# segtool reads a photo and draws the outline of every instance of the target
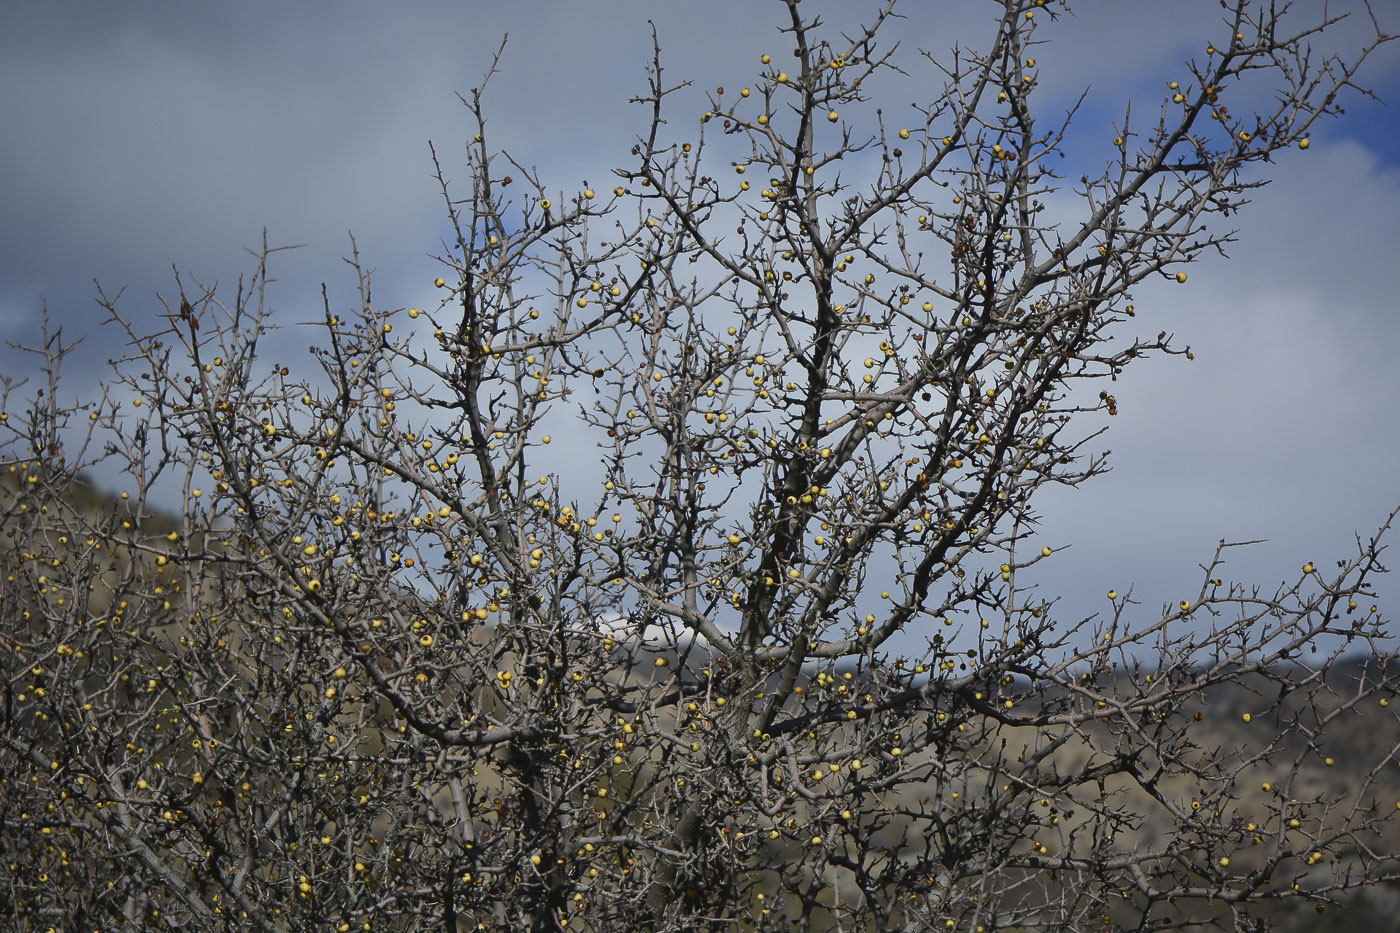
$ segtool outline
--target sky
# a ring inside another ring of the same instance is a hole
[[[644,126],[645,113],[627,99],[643,90],[654,22],[669,78],[694,80],[693,110],[703,110],[703,90],[754,81],[760,53],[785,51],[780,4],[753,0],[521,0],[514,2],[165,3],[50,1],[0,6],[0,10],[0,341],[34,342],[43,306],[68,337],[86,334],[61,385],[73,399],[89,399],[122,338],[102,321],[94,280],[110,294],[124,287],[123,313],[150,322],[174,292],[173,271],[230,289],[261,240],[306,246],[276,259],[273,301],[286,322],[316,318],[324,282],[334,304],[353,302],[354,278],[344,263],[352,231],[364,262],[375,269],[375,302],[388,308],[433,303],[434,255],[447,229],[427,145],[433,140],[451,179],[467,181],[463,146],[474,131],[458,98],[476,86],[504,37],[510,37],[485,101],[491,140],[563,191],[605,182]],[[1197,357],[1151,360],[1130,370],[1114,390],[1121,407],[1100,447],[1112,450],[1113,472],[1077,489],[1042,492],[1045,543],[1069,546],[1040,574],[1044,595],[1062,595],[1066,612],[1086,614],[1104,608],[1103,591],[1134,584],[1146,611],[1195,593],[1203,562],[1220,539],[1266,541],[1232,557],[1225,575],[1270,589],[1310,560],[1323,567],[1355,553],[1354,534],[1369,536],[1400,501],[1400,316],[1392,286],[1400,221],[1400,42],[1378,52],[1362,77],[1389,105],[1352,97],[1344,119],[1320,124],[1306,153],[1289,153],[1243,215],[1229,257],[1193,267],[1188,285],[1137,294],[1143,328],[1171,330]],[[1097,145],[1129,99],[1158,101],[1165,81],[1186,78],[1182,63],[1223,33],[1215,0],[1093,0],[1043,28],[1039,68],[1048,102],[1063,107],[1089,92],[1071,144]],[[997,11],[993,3],[904,3],[903,54],[988,44]],[[872,2],[806,0],[837,29],[869,20]],[[1363,12],[1317,46],[1353,51],[1367,34]],[[33,372],[26,356],[0,346],[0,371],[13,378]],[[1378,3],[1382,27],[1400,33],[1400,9]],[[895,87],[888,106],[893,114],[916,95]],[[1300,22],[1321,7],[1310,0],[1296,4]],[[1342,0],[1332,12],[1361,11],[1360,0]]]

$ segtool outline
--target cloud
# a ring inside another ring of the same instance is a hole
[[[1217,540],[1267,539],[1267,543],[1232,555],[1226,575],[1270,585],[1290,576],[1308,559],[1324,566],[1355,554],[1353,533],[1368,537],[1400,499],[1393,463],[1400,457],[1400,413],[1389,401],[1400,396],[1400,376],[1393,364],[1400,328],[1385,275],[1387,247],[1400,237],[1400,173],[1350,141],[1285,159],[1270,184],[1239,217],[1239,241],[1230,260],[1207,260],[1193,270],[1187,286],[1165,286],[1142,293],[1138,304],[1143,331],[1167,330],[1195,350],[1196,360],[1148,361],[1128,369],[1115,391],[1122,408],[1102,446],[1113,450],[1113,472],[1081,490],[1045,495],[1047,533],[1076,546],[1055,561],[1057,587],[1093,595],[1138,580],[1149,606],[1192,594],[1201,577],[1195,565],[1208,558]],[[1071,604],[1092,611],[1093,599],[1080,598]],[[1395,594],[1395,583],[1381,580],[1381,593]]]
[[[9,4],[0,15],[0,126],[0,213],[0,337],[33,337],[42,295],[66,331],[91,333],[70,369],[74,395],[88,394],[125,339],[100,328],[92,281],[127,289],[122,307],[143,322],[162,310],[154,295],[174,293],[171,266],[230,292],[266,226],[273,244],[309,244],[275,259],[272,300],[289,322],[318,316],[323,280],[336,307],[354,304],[353,278],[342,262],[354,229],[365,264],[376,269],[375,303],[385,307],[433,304],[434,253],[447,229],[426,143],[432,138],[459,198],[469,177],[462,149],[475,130],[455,96],[478,83],[504,33],[512,37],[484,101],[490,141],[536,169],[551,191],[610,185],[648,114],[627,99],[645,90],[653,20],[664,48],[663,84],[695,83],[672,96],[665,131],[677,138],[698,132],[707,92],[756,82],[759,54],[789,55],[780,5],[720,0],[701,5],[651,2],[478,4],[349,2],[327,11],[259,0],[231,4],[81,3]],[[1046,537],[1077,546],[1052,560],[1057,591],[1091,594],[1133,578],[1164,599],[1174,595],[1220,535],[1266,536],[1275,542],[1237,565],[1270,580],[1343,549],[1351,530],[1369,528],[1400,495],[1392,476],[1397,444],[1395,353],[1400,341],[1388,277],[1400,213],[1393,112],[1357,102],[1346,120],[1322,124],[1307,156],[1281,159],[1272,183],[1243,214],[1231,261],[1202,264],[1186,286],[1142,291],[1142,327],[1171,329],[1197,350],[1196,362],[1150,360],[1132,368],[1115,391],[1123,405],[1104,444],[1114,449],[1115,472],[1083,489],[1046,497]],[[1088,88],[1091,98],[1076,127],[1075,142],[1102,143],[1131,98],[1136,121],[1160,104],[1161,88],[1224,29],[1214,0],[1159,4],[1084,0],[1073,17],[1042,21],[1038,65],[1052,119]],[[987,46],[995,24],[995,5],[910,3],[895,26],[912,78],[871,82],[870,93],[892,122],[907,118],[910,93],[938,94],[937,73],[913,51]],[[878,4],[805,1],[835,28],[870,19]],[[1382,89],[1400,89],[1400,48],[1379,54],[1369,74]],[[1357,16],[1318,46],[1359,47],[1367,23]],[[0,369],[31,372],[32,362],[0,347]],[[1299,23],[1317,15],[1321,2],[1309,0],[1297,9]]]

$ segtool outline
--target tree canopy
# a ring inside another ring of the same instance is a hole
[[[650,116],[611,179],[564,189],[491,145],[490,73],[463,102],[475,122],[462,186],[433,150],[450,230],[434,308],[381,307],[357,253],[358,303],[320,309],[311,375],[269,363],[280,331],[265,299],[277,248],[264,243],[249,281],[224,294],[182,275],[162,321],[145,329],[102,296],[129,343],[101,400],[65,407],[54,390],[68,346],[54,334],[37,346],[48,382],[25,401],[10,380],[0,396],[4,593],[0,919],[22,928],[225,929],[1161,929],[1217,923],[1246,930],[1395,879],[1396,756],[1394,647],[1369,583],[1383,569],[1379,533],[1335,564],[1306,566],[1275,592],[1223,580],[1224,543],[1204,562],[1198,590],[1157,614],[1116,590],[1092,617],[1065,619],[1038,586],[1056,549],[1039,537],[1038,490],[1085,483],[1106,469],[1092,416],[1118,413],[1115,378],[1145,358],[1187,354],[1133,297],[1144,282],[1175,281],[1230,241],[1229,219],[1359,84],[1358,69],[1384,33],[1349,60],[1309,49],[1334,21],[1295,23],[1272,5],[1235,0],[1150,114],[1125,111],[1100,151],[1067,153],[1068,115],[1041,107],[1035,47],[1063,2],[1002,0],[983,44],[925,53],[898,47],[895,3],[838,32],[790,0],[775,4],[783,46],[732,87],[704,93],[664,77],[659,39],[641,98]],[[120,464],[133,488],[110,501],[85,497],[80,472],[96,461]],[[920,99],[897,123],[866,88],[896,79]],[[1335,782],[1333,747],[1360,727],[1370,733]],[[172,515],[151,498],[159,481],[181,489]],[[600,463],[601,484],[581,491],[570,477]]]

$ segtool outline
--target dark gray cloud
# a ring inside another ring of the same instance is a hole
[[[490,139],[566,191],[623,163],[646,114],[626,100],[643,88],[653,20],[663,44],[668,78],[696,81],[676,98],[669,131],[692,132],[707,90],[753,82],[760,52],[786,55],[779,5],[746,0],[475,3],[77,3],[53,1],[5,5],[0,17],[0,339],[33,339],[42,295],[67,333],[92,333],[66,386],[84,396],[119,341],[99,330],[92,280],[128,289],[122,306],[139,320],[159,311],[155,293],[173,294],[171,269],[228,287],[246,269],[265,226],[272,242],[308,245],[277,260],[274,302],[292,322],[315,316],[322,280],[336,302],[349,302],[354,284],[341,262],[353,229],[365,262],[377,270],[376,300],[388,308],[429,302],[433,252],[446,229],[426,143],[435,140],[450,178],[466,182],[461,148],[474,130],[455,95],[476,85],[505,33],[511,38],[487,97]],[[1236,562],[1243,577],[1274,581],[1304,561],[1343,556],[1351,531],[1370,529],[1400,496],[1392,464],[1400,453],[1396,366],[1400,329],[1389,282],[1400,204],[1395,111],[1358,100],[1348,118],[1323,128],[1309,153],[1288,159],[1243,217],[1231,261],[1202,264],[1188,285],[1143,293],[1143,329],[1168,328],[1198,349],[1196,362],[1149,361],[1128,374],[1116,393],[1124,404],[1103,446],[1114,449],[1115,473],[1081,490],[1047,498],[1046,540],[1077,545],[1053,563],[1047,581],[1073,605],[1096,608],[1103,588],[1135,579],[1152,599],[1173,599],[1220,536],[1272,540]],[[1045,26],[1039,68],[1053,112],[1090,90],[1074,139],[1093,148],[1110,134],[1128,99],[1142,115],[1160,103],[1161,86],[1223,31],[1213,0],[1167,3],[1075,3],[1076,15]],[[873,84],[871,91],[896,123],[912,92],[937,86],[913,49],[987,44],[994,8],[971,3],[909,3],[896,32],[908,55],[910,82]],[[875,4],[808,1],[834,25],[868,19]],[[1370,79],[1383,90],[1400,90],[1400,52],[1388,50],[1374,61]],[[1320,43],[1354,49],[1365,37],[1366,21],[1359,15]],[[6,348],[0,366],[12,375],[31,365]],[[1297,6],[1299,23],[1322,7],[1310,0]]]

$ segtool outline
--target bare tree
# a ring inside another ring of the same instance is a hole
[[[61,334],[36,347],[49,382],[23,401],[13,381],[3,388],[3,735],[0,739],[0,918],[12,929],[819,929],[904,930],[1264,928],[1289,901],[1319,908],[1398,877],[1392,835],[1396,789],[1393,643],[1367,593],[1382,551],[1378,537],[1272,593],[1221,580],[1225,543],[1204,566],[1198,592],[1157,614],[1119,592],[1092,618],[1068,618],[1020,577],[1054,553],[1037,540],[1032,496],[1048,484],[1080,485],[1106,468],[1083,414],[1118,412],[1111,381],[1140,358],[1183,352],[1133,304],[1134,288],[1181,272],[1232,239],[1227,220],[1338,103],[1383,32],[1350,60],[1308,51],[1335,19],[1292,28],[1272,4],[1232,0],[1211,46],[1147,115],[1124,112],[1103,171],[1066,181],[1056,174],[1069,121],[1037,113],[1036,31],[1065,4],[1006,0],[984,51],[901,56],[889,40],[893,2],[851,33],[833,32],[785,0],[782,62],[764,57],[750,88],[713,91],[702,116],[680,105],[694,90],[663,78],[659,43],[648,73],[650,121],[612,184],[557,194],[532,169],[492,150],[481,92],[463,100],[478,125],[463,199],[442,188],[455,239],[444,246],[441,305],[427,310],[377,308],[358,254],[359,306],[323,312],[312,379],[271,361],[267,244],[249,283],[224,296],[185,277],[154,334],[102,299],[131,342],[101,400],[60,402]],[[867,100],[867,85],[905,75],[931,97],[900,127]],[[81,469],[116,462],[135,490],[105,501],[83,486]],[[1339,734],[1369,732],[1344,781],[1327,780]],[[574,482],[576,458],[602,463],[600,487]],[[178,490],[171,516],[157,510],[156,487]]]

